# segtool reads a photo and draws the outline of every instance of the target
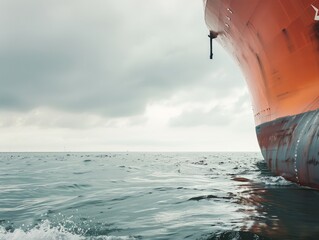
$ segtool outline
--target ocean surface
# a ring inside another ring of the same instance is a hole
[[[201,240],[224,239],[319,239],[319,191],[301,187],[271,174],[259,153],[138,153],[124,152],[122,153],[0,153],[0,240],[15,239],[53,239],[127,240],[142,239],[197,239]]]

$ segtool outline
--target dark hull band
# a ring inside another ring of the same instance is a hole
[[[255,128],[262,153],[271,171],[301,185],[311,186],[309,187],[319,188],[319,109],[315,111],[311,111],[293,116],[289,116],[274,120],[260,125]]]

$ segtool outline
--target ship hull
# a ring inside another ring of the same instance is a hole
[[[319,59],[319,0],[204,0],[205,10],[205,20],[211,35],[229,52],[238,63],[245,77],[252,101],[257,137],[262,153],[269,167],[273,172],[299,184],[319,188]],[[217,56],[214,61],[219,61]]]

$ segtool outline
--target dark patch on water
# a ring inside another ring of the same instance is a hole
[[[73,172],[73,174],[78,175],[86,174],[92,172],[90,171],[84,171],[82,172]]]
[[[196,162],[192,162],[192,164],[197,165],[204,165],[204,166],[208,165],[207,162],[204,161],[204,160],[200,160]]]
[[[116,202],[125,200],[131,197],[129,196],[123,196],[121,197],[112,199],[109,201],[116,201]]]
[[[233,198],[231,197],[225,197],[224,195],[224,197],[213,195],[203,195],[205,196],[201,196],[193,197],[187,200],[190,201],[198,201],[203,200],[218,199],[226,199],[228,200]]]
[[[63,185],[57,186],[57,189],[70,190],[82,189],[89,188],[92,186],[88,184],[72,184],[70,185]]]
[[[156,188],[155,188],[152,190],[164,192],[174,190],[176,189],[173,187],[158,187]]]
[[[268,239],[270,240],[270,238],[263,237],[256,234],[250,232],[238,231],[223,231],[225,232],[220,232],[214,233],[209,236],[206,236],[199,239],[202,240],[268,240]]]

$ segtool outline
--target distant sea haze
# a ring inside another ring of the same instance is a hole
[[[319,195],[317,191],[300,187],[277,176],[273,176],[268,170],[264,161],[259,153],[121,153],[0,153],[0,240],[19,239],[64,239],[92,239],[112,240],[150,239],[155,240],[172,239],[316,239],[319,228],[318,209]]]

